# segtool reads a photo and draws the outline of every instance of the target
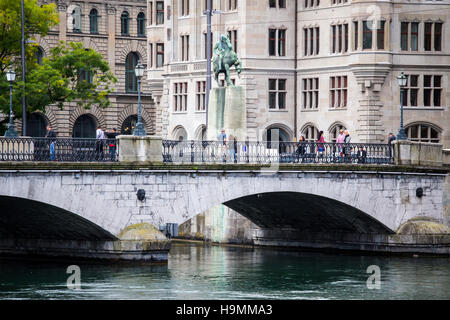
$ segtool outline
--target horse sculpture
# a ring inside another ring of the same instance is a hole
[[[214,54],[216,55],[213,61],[213,66],[215,77],[216,82],[220,85],[218,81],[220,73],[224,73],[227,86],[234,86],[230,79],[230,68],[234,65],[239,77],[242,70],[242,64],[233,49],[230,41],[228,37],[224,35],[221,35],[221,39],[216,44],[214,48]]]

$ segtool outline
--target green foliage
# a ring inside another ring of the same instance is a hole
[[[58,46],[52,49],[49,57],[43,59],[42,65],[37,65],[27,76],[26,90],[28,107],[31,111],[40,110],[44,111],[46,106],[53,104],[57,104],[61,109],[64,102],[69,102],[76,101],[78,105],[88,108],[94,104],[100,107],[106,107],[110,105],[107,95],[113,91],[112,84],[118,81],[111,72],[107,62],[103,58],[101,54],[90,49],[84,49],[81,43],[67,43],[61,42]],[[22,86],[21,81],[17,85]]]
[[[74,101],[79,105],[88,108],[94,104],[100,107],[107,107],[110,103],[106,96],[113,91],[112,86],[117,80],[110,71],[109,67],[101,54],[89,49],[84,49],[81,43],[67,43],[61,42],[58,46],[52,49],[50,55],[43,59],[42,65],[37,64],[36,56],[38,44],[26,44],[26,65],[27,69],[25,90],[27,105],[27,113],[39,110],[44,111],[47,105],[56,104],[61,108],[64,102],[70,102]],[[21,71],[21,11],[20,0],[0,0],[0,111],[9,115],[9,84],[6,80],[6,70],[13,69],[16,73],[16,79],[13,90],[13,105],[15,118],[22,118],[21,100],[24,93]],[[36,0],[24,0],[25,22],[25,39],[31,40],[38,35],[45,37],[51,28],[58,24],[58,13],[54,4],[39,6]]]

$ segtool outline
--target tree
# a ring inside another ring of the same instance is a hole
[[[103,58],[101,54],[91,49],[84,49],[81,43],[68,42],[70,43],[61,42],[58,46],[52,49],[49,57],[43,59],[42,65],[37,65],[27,76],[26,92],[27,96],[27,107],[29,112],[38,110],[45,111],[45,107],[51,104],[56,104],[62,109],[64,102],[69,102],[76,101],[78,105],[88,108],[95,104],[101,107],[106,107],[110,105],[107,95],[113,91],[112,84],[118,81],[111,72],[108,64]],[[18,86],[22,85],[19,81]]]
[[[94,104],[100,107],[106,107],[110,104],[107,95],[113,91],[112,84],[117,81],[102,55],[90,49],[84,49],[81,43],[69,43],[61,42],[58,46],[52,49],[49,57],[44,58],[41,65],[37,64],[36,55],[38,48],[36,44],[26,44],[26,60],[27,74],[25,90],[28,114],[38,110],[44,111],[48,105],[57,104],[61,109],[65,102],[76,101],[78,105],[88,108]],[[22,117],[21,99],[24,93],[21,72],[21,24],[16,22],[21,21],[21,11],[20,0],[0,0],[0,113],[9,114],[9,85],[6,80],[6,71],[11,68],[15,71],[17,76],[14,85],[13,103],[14,109],[14,115],[17,119]],[[39,6],[36,0],[24,0],[25,24],[25,39],[33,39],[37,34],[44,38],[49,30],[58,23],[58,14],[54,4]]]

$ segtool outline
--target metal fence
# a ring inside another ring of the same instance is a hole
[[[103,140],[89,139],[61,138],[2,138],[0,140],[0,161],[49,161],[72,162],[113,162],[117,161],[117,139],[101,139]]]
[[[354,143],[350,144],[340,143],[325,143],[307,142],[303,143],[293,142],[254,142],[248,141],[244,142],[240,141],[231,142],[209,141],[175,141],[165,140],[163,143],[163,159],[165,163],[245,163],[258,164],[281,163],[348,163],[371,164],[393,164],[393,156],[392,147],[386,144],[366,144]]]

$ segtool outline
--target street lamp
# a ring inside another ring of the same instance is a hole
[[[407,84],[407,77],[402,71],[400,75],[400,76],[397,77],[399,87],[400,87],[401,107],[401,114],[400,127],[399,132],[397,136],[397,140],[407,140],[407,136],[403,125],[403,102],[404,88]]]
[[[146,133],[143,126],[141,119],[141,80],[144,74],[145,69],[140,60],[139,60],[137,65],[135,68],[135,74],[137,78],[138,92],[138,120],[136,124],[135,130],[133,131],[133,135],[136,136],[146,136]]]
[[[18,137],[18,135],[14,128],[13,120],[13,116],[12,97],[12,92],[13,82],[15,81],[16,75],[14,71],[10,69],[6,74],[7,80],[9,82],[10,86],[10,117],[9,122],[8,129],[5,133],[5,137]]]

